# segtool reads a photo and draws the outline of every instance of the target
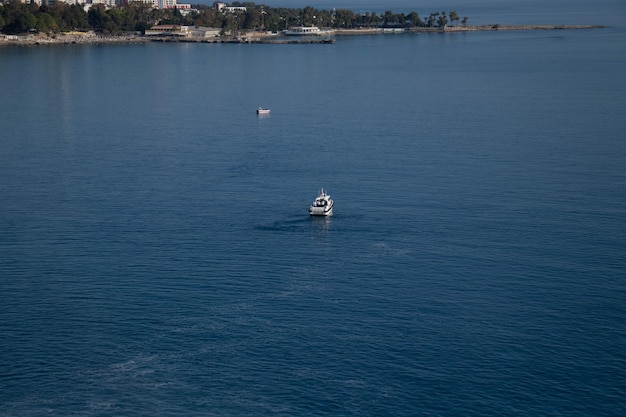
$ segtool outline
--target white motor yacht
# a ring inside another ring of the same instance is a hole
[[[326,192],[322,188],[319,194],[310,207],[309,210],[310,215],[315,216],[329,216],[333,214],[333,210],[334,202]]]

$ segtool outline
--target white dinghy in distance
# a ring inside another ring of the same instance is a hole
[[[309,209],[310,216],[332,216],[333,212],[334,201],[330,197],[330,195],[325,192],[324,189],[321,189],[319,195],[315,199]]]

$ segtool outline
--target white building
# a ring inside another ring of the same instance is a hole
[[[239,7],[229,6],[225,3],[217,2],[214,5],[217,11],[224,13],[246,12],[248,8],[244,7]]]
[[[189,31],[191,35],[191,37],[196,38],[210,39],[211,38],[219,37],[221,33],[222,29],[218,28],[204,27],[199,26],[197,27],[189,27]]]
[[[188,26],[174,25],[156,25],[145,31],[145,36],[162,36],[185,37],[190,37],[190,31]]]
[[[93,5],[98,4],[102,4],[106,6],[108,8],[112,8],[118,5],[120,3],[116,0],[93,0],[89,1],[81,0],[81,4],[89,4]]]
[[[121,0],[34,0],[37,5],[45,4],[50,6],[56,3],[65,3],[70,5],[74,5],[87,6],[86,9],[96,4],[103,4],[108,8],[112,8],[117,6],[121,4]],[[30,0],[20,0],[24,3],[30,3]],[[138,0],[143,1],[145,0]]]
[[[181,4],[177,3],[177,0],[162,0],[161,7],[163,9],[172,9],[185,10],[190,11],[191,9],[191,4]]]

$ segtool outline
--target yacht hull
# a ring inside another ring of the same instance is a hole
[[[334,202],[331,201],[329,206],[321,207],[317,207],[311,206],[309,210],[310,215],[313,216],[330,216],[333,214],[333,210]]]

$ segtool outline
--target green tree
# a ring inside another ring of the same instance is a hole
[[[230,32],[233,34],[240,32],[241,30],[244,19],[244,14],[241,12],[237,12],[233,13],[228,13],[223,16],[222,27],[225,31]]]
[[[438,14],[437,23],[440,28],[445,28],[447,25],[448,21],[447,16],[447,14],[444,10],[439,16]]]
[[[354,23],[355,17],[353,12],[349,10],[345,9],[339,9],[335,11],[335,18],[334,22],[333,27],[338,28],[354,28]]]
[[[374,12],[372,12],[369,22],[368,22],[370,27],[375,26],[379,26],[380,22],[380,17]]]
[[[20,20],[20,15],[26,11],[25,5],[18,0],[10,0],[6,2],[2,8],[2,14],[4,22],[3,29],[4,32],[10,34],[17,34],[22,32],[23,30]]]
[[[83,30],[89,28],[89,23],[87,14],[81,6],[75,5],[70,5],[68,8],[66,5],[66,8],[62,15],[63,20],[68,29],[73,30]]]
[[[120,9],[123,10],[126,16],[126,23],[125,21],[126,29],[124,30],[132,30],[139,31],[143,33],[151,26],[149,23],[149,9],[147,8],[147,4],[136,2],[132,2],[121,6]]]
[[[37,19],[32,13],[28,12],[25,12],[20,15],[19,19],[19,23],[20,31],[23,32],[31,31],[31,30],[35,29],[37,23]]]
[[[243,16],[243,22],[242,27],[245,29],[258,29],[261,27],[262,17],[263,17],[261,8],[252,7],[248,7],[246,12]]]
[[[397,23],[397,17],[392,11],[388,10],[383,13],[383,14],[381,18],[384,25],[387,25]]]
[[[449,12],[450,23],[451,22],[453,26],[455,21],[459,21],[459,17],[456,11],[457,10],[453,10]]]
[[[205,9],[200,9],[196,16],[194,14],[194,24],[198,26],[221,27],[222,20],[218,13],[215,9],[209,8],[203,8]]]
[[[89,24],[94,30],[99,31],[106,33],[109,33],[110,30],[111,20],[110,16],[106,12],[105,6],[101,4],[97,4],[92,6],[89,10],[88,15],[88,20]]]
[[[430,13],[430,14],[427,20],[427,26],[429,27],[433,27],[439,15],[438,11],[433,13]]]
[[[131,30],[132,26],[127,21],[127,14],[120,9],[114,8],[106,11],[106,13],[110,18],[106,25],[107,30],[114,34],[119,33],[123,31]]]
[[[302,25],[305,26],[311,26],[315,24],[315,21],[317,17],[317,13],[315,9],[310,6],[306,6],[300,13]]]
[[[422,21],[417,13],[413,11],[407,15],[407,20],[410,21],[411,26],[417,27],[419,26],[423,26],[424,22]]]
[[[37,19],[36,28],[38,32],[43,32],[47,33],[54,32],[58,31],[58,26],[56,22],[52,16],[47,13],[43,12],[38,14]]]
[[[61,2],[56,2],[49,6],[43,4],[40,8],[40,12],[49,14],[54,20],[56,24],[56,31],[66,31],[70,29],[65,22],[64,13],[66,13],[70,6]],[[86,13],[81,8],[82,13],[86,18]],[[84,27],[88,27],[87,23]]]

